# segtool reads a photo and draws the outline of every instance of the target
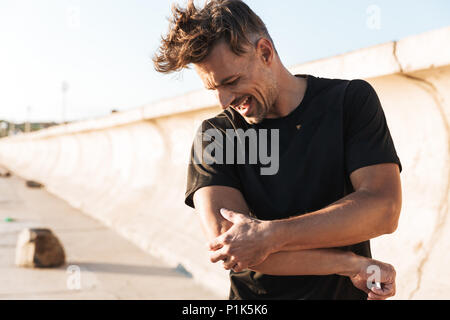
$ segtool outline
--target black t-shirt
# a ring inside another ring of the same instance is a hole
[[[299,75],[307,78],[307,87],[305,95],[299,106],[287,116],[274,119],[265,119],[259,124],[248,124],[240,114],[230,107],[215,117],[204,121],[199,129],[201,134],[209,129],[214,128],[225,134],[226,130],[249,129],[279,129],[279,163],[277,173],[272,175],[261,175],[261,168],[268,167],[266,162],[249,163],[247,156],[245,164],[234,162],[213,163],[197,158],[193,144],[188,172],[187,188],[185,203],[194,209],[193,194],[202,187],[215,185],[232,187],[240,190],[252,214],[261,220],[273,220],[296,216],[321,209],[355,191],[349,177],[352,172],[362,167],[384,163],[397,163],[401,172],[402,167],[394,146],[378,96],[370,84],[363,80],[350,81]],[[335,275],[321,276],[273,276],[247,270],[239,273],[230,271],[230,299],[366,299],[368,295],[354,287],[348,277]],[[370,242],[368,241],[338,249],[349,250],[359,255],[371,257]],[[195,141],[204,149],[208,144],[204,141]],[[224,147],[229,139],[224,135]],[[195,139],[206,140],[198,134]]]

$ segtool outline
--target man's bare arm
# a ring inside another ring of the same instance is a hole
[[[225,210],[225,217],[234,223],[233,229],[220,236],[210,243],[210,248],[217,251],[216,256],[222,257],[227,255],[225,251],[231,248],[244,267],[261,261],[261,257],[254,256],[254,247],[266,242],[276,244],[270,248],[261,248],[261,250],[271,250],[262,255],[287,250],[300,250],[336,247],[350,245],[365,241],[385,234],[394,232],[397,226],[401,207],[401,185],[398,166],[394,164],[383,164],[361,168],[352,173],[350,178],[354,187],[355,192],[318,211],[287,219],[271,221],[259,221],[261,224],[253,223],[258,228],[248,227],[250,221],[236,211]]]
[[[280,275],[296,274],[313,275],[336,274],[348,274],[352,272],[357,272],[355,266],[357,259],[350,253],[337,250],[314,250],[296,251],[290,252],[286,251],[275,253],[265,258],[264,262],[251,268],[253,270],[262,272],[267,274]],[[212,186],[199,189],[194,195],[194,203],[201,220],[204,233],[208,239],[212,239],[222,234],[231,228],[232,222],[224,219],[219,210],[224,206],[233,208],[234,211],[241,212],[248,216],[250,211],[240,191],[234,188],[219,186]],[[224,264],[227,269],[231,269],[233,261],[232,259]],[[268,243],[268,247],[277,245]],[[215,259],[211,262],[217,262],[221,259]],[[298,268],[299,263],[304,270]]]
[[[346,252],[334,249],[315,249],[310,250],[283,252],[277,252],[272,254],[264,261],[260,264],[249,269],[265,274],[286,276],[299,275],[323,275],[336,274],[349,277],[355,287],[367,293],[369,300],[383,300],[395,295],[396,289],[395,283],[396,273],[393,266],[379,261],[359,256],[351,252]],[[380,287],[368,287],[368,279],[372,275],[368,270],[374,267],[379,268],[380,282]]]
[[[289,251],[277,252],[269,255],[260,263],[248,269],[270,275],[324,275],[337,274],[349,277],[358,288],[368,293],[370,299],[384,299],[395,294],[395,272],[392,266],[378,261],[359,256],[351,252],[347,252],[334,249],[315,249],[317,250]],[[219,210],[223,207],[229,207],[238,212],[242,212],[248,215],[250,211],[240,191],[233,188],[219,186],[203,187],[194,194],[194,202],[196,210],[200,217],[205,235],[209,239],[219,236],[231,228],[232,223],[222,217]],[[368,265],[377,265],[383,270],[382,289],[373,288],[372,293],[366,286],[366,280],[369,275],[366,271]],[[232,254],[229,261],[224,262],[224,269],[230,270],[235,264]],[[217,262],[221,260],[212,259],[211,262]],[[240,271],[238,266],[236,271]]]
[[[276,241],[279,245],[278,250],[287,250],[325,248],[350,245],[368,240],[384,234],[392,233],[396,230],[400,213],[402,200],[401,191],[401,184],[398,165],[394,164],[382,164],[359,169],[354,172],[350,176],[355,192],[318,211],[289,219],[276,221],[272,226]]]
[[[267,256],[263,263],[250,268],[253,270],[262,272],[266,274],[281,275],[294,274],[313,275],[336,274],[344,274],[348,275],[358,272],[360,268],[354,268],[359,260],[352,253],[328,249],[330,250],[312,250],[287,252],[280,252]],[[218,186],[212,186],[203,188],[197,191],[194,196],[194,203],[201,220],[204,232],[208,239],[214,238],[225,232],[232,226],[231,222],[223,218],[219,211],[223,206],[232,207],[235,211],[244,212],[247,216],[250,211],[242,195],[239,190],[233,188]],[[232,269],[233,259],[224,263],[225,269]],[[221,260],[217,259],[211,262],[217,262]],[[272,246],[275,244],[266,244]]]
[[[229,230],[232,225],[231,222],[223,218],[219,211],[225,206],[229,206],[233,211],[240,212],[245,215],[249,215],[249,209],[242,195],[239,190],[233,188],[221,186],[211,186],[202,188],[195,192],[193,200],[195,205],[196,211],[200,218],[203,231],[208,240],[212,240],[222,234]]]

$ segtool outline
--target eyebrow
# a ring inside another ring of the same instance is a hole
[[[219,87],[224,85],[231,80],[235,78],[237,79],[237,78],[241,76],[239,74],[236,74],[229,76],[224,79],[221,81],[220,81],[219,85],[216,85],[208,86],[207,90],[213,90],[218,88]]]

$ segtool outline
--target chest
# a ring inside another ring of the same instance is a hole
[[[270,142],[269,148],[271,164],[244,165],[238,167],[243,187],[244,196],[252,211],[258,218],[270,220],[283,218],[320,209],[342,197],[345,192],[344,151],[343,116],[339,108],[330,108],[313,116],[293,121],[287,126],[280,126],[278,148],[273,149],[274,141]],[[273,168],[271,172],[276,174],[263,174],[261,169],[269,165]],[[278,151],[278,158],[275,156]],[[274,135],[270,135],[273,139]]]

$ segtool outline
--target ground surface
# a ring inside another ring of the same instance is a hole
[[[25,181],[15,176],[8,178],[0,178],[0,299],[219,299],[214,294],[195,283],[193,279],[144,252],[111,230],[42,189],[30,189],[25,186]],[[56,269],[29,269],[19,268],[14,265],[15,247],[18,233],[25,227],[40,227],[51,228],[65,247],[67,265]],[[6,218],[13,218],[9,223]]]

